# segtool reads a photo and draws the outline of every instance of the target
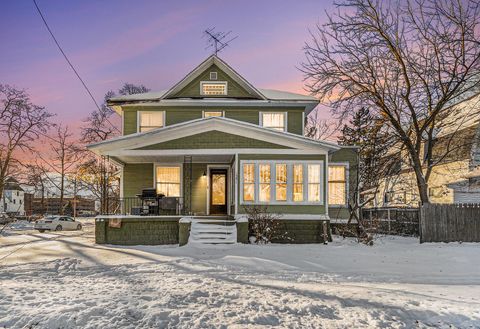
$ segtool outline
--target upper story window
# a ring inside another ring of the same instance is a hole
[[[217,72],[213,71],[211,72],[210,73],[210,80],[217,80],[218,76]]]
[[[286,131],[286,126],[287,116],[286,112],[261,112],[260,115],[260,125],[264,127],[280,131]]]
[[[145,132],[154,129],[164,127],[165,123],[165,111],[138,111],[138,132]]]
[[[201,94],[204,95],[227,95],[227,83],[226,81],[222,82],[218,81],[220,82],[201,82]]]
[[[203,111],[203,116],[204,118],[213,117],[222,117],[224,116],[224,112],[222,111]]]
[[[347,169],[345,165],[329,165],[328,171],[329,177],[329,183],[328,181],[329,189],[329,194],[328,196],[330,205],[346,205],[347,201]]]

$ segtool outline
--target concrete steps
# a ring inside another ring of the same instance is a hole
[[[193,218],[191,224],[189,243],[208,244],[235,244],[237,239],[236,224],[234,221],[225,217],[221,219],[201,218]]]

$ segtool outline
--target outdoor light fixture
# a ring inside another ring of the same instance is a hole
[[[208,176],[206,174],[206,171],[204,171],[202,176],[204,177]]]

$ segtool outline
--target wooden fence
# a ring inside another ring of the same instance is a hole
[[[427,242],[453,242],[457,241],[468,242],[480,242],[480,204],[426,204],[421,207],[420,232],[420,243]]]

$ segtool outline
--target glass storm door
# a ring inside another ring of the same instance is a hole
[[[210,172],[210,214],[227,214],[227,169],[211,169]]]

